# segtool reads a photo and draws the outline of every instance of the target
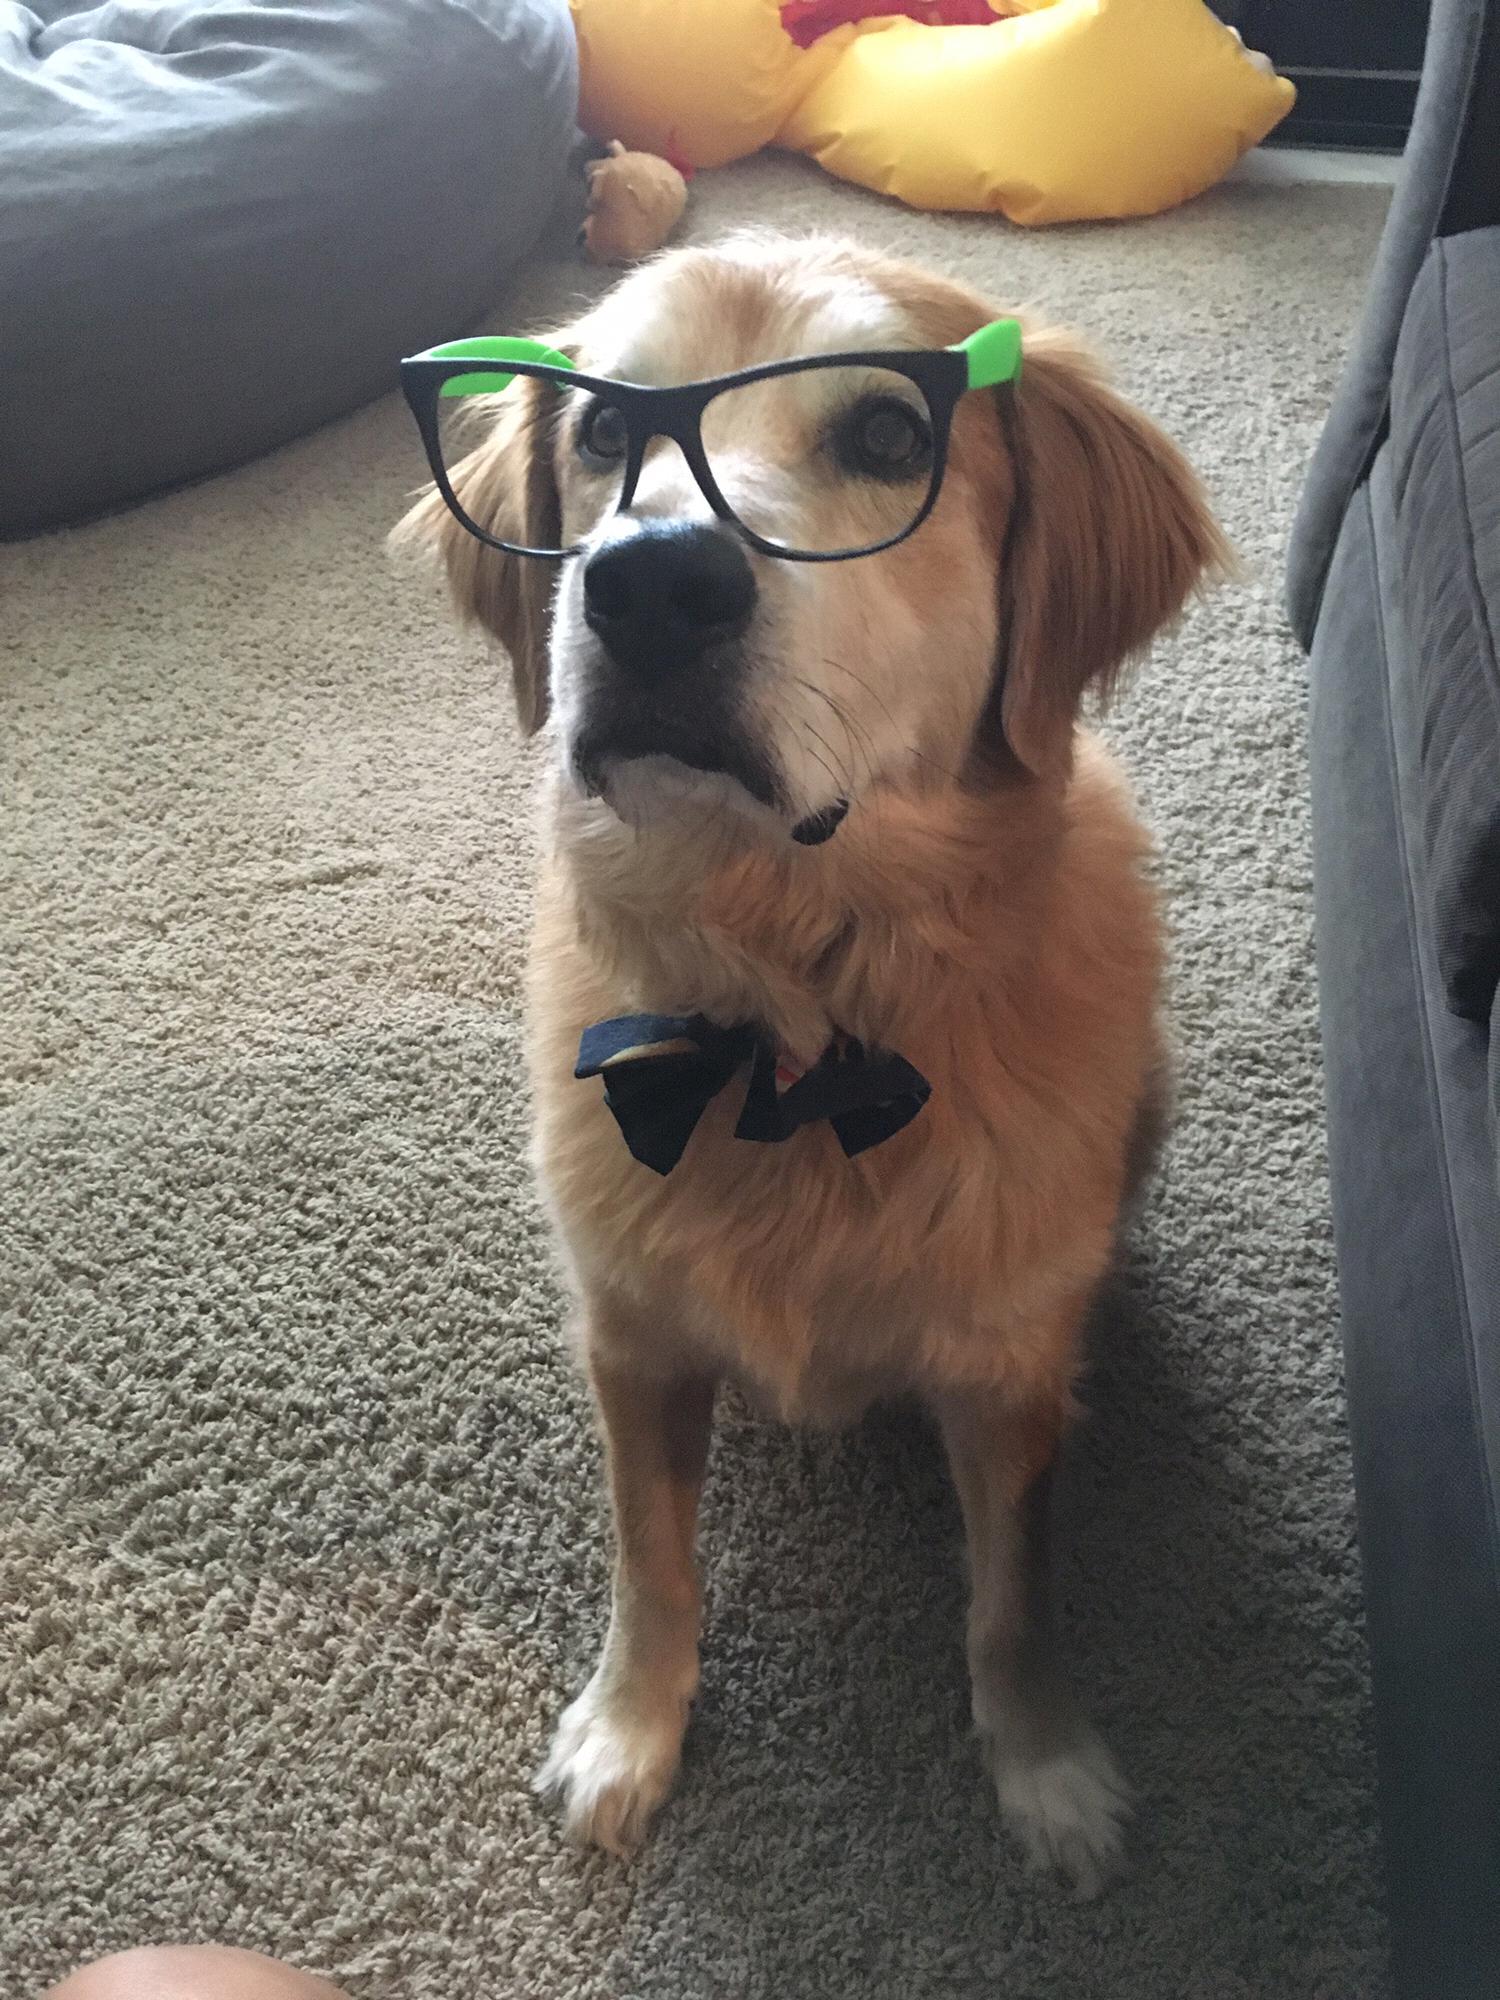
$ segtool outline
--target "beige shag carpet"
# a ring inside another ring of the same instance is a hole
[[[85,1956],[144,1939],[219,1937],[278,1952],[344,1980],[359,2000],[922,2000],[938,1995],[1084,2000],[1369,2000],[1384,1988],[1367,1698],[1325,1179],[1311,945],[1302,666],[1283,629],[1278,581],[1294,496],[1355,316],[1386,197],[1362,187],[1232,185],[1155,222],[1022,234],[995,221],[917,216],[771,157],[694,182],[692,229],[704,238],[743,220],[853,231],[1083,326],[1199,463],[1250,572],[1163,645],[1112,723],[1160,836],[1176,934],[1175,1001],[1185,1060],[1179,1132],[1119,1286],[1104,1308],[1074,1480],[1066,1616],[1085,1685],[1141,1796],[1135,1880],[1088,1909],[1024,1877],[999,1830],[966,1728],[957,1516],[927,1435],[891,1417],[839,1438],[795,1436],[732,1414],[714,1461],[704,1540],[712,1569],[705,1683],[679,1796],[635,1867],[570,1853],[527,1787],[553,1713],[585,1672],[605,1613],[606,1563],[594,1441],[559,1339],[560,1301],[526,1171],[516,1003],[531,872],[530,759],[516,748],[500,664],[451,632],[435,592],[387,570],[381,540],[421,472],[416,437],[395,397],[244,470],[95,526],[0,552],[0,1018],[0,1988],[20,2000]],[[539,263],[493,323],[542,325],[593,280],[564,251]]]

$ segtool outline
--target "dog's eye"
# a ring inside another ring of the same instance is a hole
[[[889,480],[912,478],[927,473],[932,463],[932,431],[921,413],[896,396],[877,396],[860,401],[840,418],[833,435],[836,454],[844,469],[858,476]]]
[[[577,450],[584,463],[596,469],[615,465],[624,459],[628,446],[628,428],[623,414],[618,407],[596,398],[585,407],[580,418],[576,435]]]

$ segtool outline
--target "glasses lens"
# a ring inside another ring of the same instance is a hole
[[[523,524],[510,518],[502,522],[495,513],[501,489],[494,476],[496,453],[504,450],[507,436],[518,432],[559,397],[550,380],[472,366],[444,383],[436,399],[436,432],[442,467],[467,526],[513,544],[562,555],[559,524],[532,522],[524,532],[535,539],[519,540]]]
[[[630,431],[623,409],[600,393],[580,386],[568,394],[562,416],[562,435],[568,447],[571,464],[570,485],[577,503],[591,519],[598,519],[617,506],[621,493],[630,449]]]
[[[870,366],[833,366],[800,370],[723,391],[704,410],[701,427],[706,458],[725,502],[745,527],[772,546],[794,554],[829,554],[873,549],[908,532],[926,507],[934,480],[934,424],[926,399],[916,384],[902,374]]]

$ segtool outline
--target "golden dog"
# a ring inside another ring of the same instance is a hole
[[[975,1719],[1004,1814],[1032,1857],[1094,1894],[1119,1857],[1126,1789],[1058,1669],[1048,1624],[1044,1523],[1048,1472],[1069,1417],[1082,1333],[1161,1104],[1160,923],[1142,865],[1148,849],[1120,772],[1076,720],[1086,690],[1102,691],[1226,555],[1189,466],[1065,335],[1028,324],[1020,383],[961,399],[935,511],[906,542],[862,559],[803,565],[746,548],[712,514],[675,444],[653,444],[627,516],[614,515],[581,447],[576,409],[549,384],[516,382],[458,479],[467,511],[507,540],[582,544],[563,565],[496,553],[427,496],[403,531],[440,549],[459,607],[509,649],[523,726],[552,734],[546,851],[528,987],[538,1169],[579,1303],[580,1336],[607,1448],[617,1547],[612,1615],[597,1672],[562,1718],[543,1776],[576,1833],[620,1851],[633,1845],[671,1785],[699,1672],[695,1517],[717,1383],[733,1377],[790,1417],[842,1419],[889,1394],[921,1398],[940,1425],[961,1504],[973,1573],[968,1642]],[[655,384],[690,382],[781,357],[957,343],[995,314],[966,288],[841,243],[739,238],[672,254],[634,274],[553,342],[598,376]],[[623,1145],[597,1083],[574,1078],[581,1032],[603,1018],[645,1011],[756,1025],[795,1073],[844,1038],[905,1057],[932,1086],[922,1113],[883,1143],[848,1159],[825,1121],[773,1146],[735,1137],[737,1088],[709,1102],[675,1171],[655,1174]],[[714,573],[671,585],[706,634],[666,665],[612,639],[590,565],[661,524],[692,526]],[[715,444],[719,462],[772,494],[808,438],[774,380]],[[785,488],[824,548],[857,538],[857,503],[832,480]],[[827,826],[848,806],[833,836],[803,846],[792,829]]]

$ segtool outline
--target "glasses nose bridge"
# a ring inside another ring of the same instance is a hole
[[[632,434],[630,456],[616,511],[623,514],[633,505],[651,446],[661,438],[675,445],[698,492],[715,517],[728,518],[717,495],[702,444],[700,423],[710,395],[687,395],[675,388],[666,402],[642,398],[631,426]]]

